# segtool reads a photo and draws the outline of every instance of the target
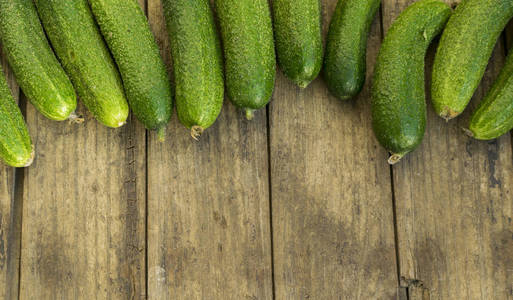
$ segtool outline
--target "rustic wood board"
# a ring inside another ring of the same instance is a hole
[[[494,142],[478,142],[464,135],[461,128],[468,126],[469,116],[495,78],[502,65],[504,56],[501,43],[497,48],[481,85],[472,104],[463,116],[447,123],[436,116],[432,109],[428,93],[428,127],[425,139],[421,147],[392,169],[397,217],[399,259],[402,284],[410,287],[409,299],[513,299],[513,214],[512,197],[513,173],[511,139],[509,134]],[[406,0],[383,2],[383,23],[386,31],[401,10],[414,1]],[[431,48],[427,60],[431,66],[435,48]],[[431,72],[427,71],[428,83]]]
[[[132,119],[122,129],[108,129],[93,119],[80,104],[79,110],[86,118],[85,124],[72,124],[50,121],[37,112],[31,104],[27,106],[27,120],[37,154],[34,164],[25,170],[23,201],[20,298],[25,299],[139,299],[145,297],[145,147],[145,132],[143,127]]]
[[[390,168],[386,161],[387,153],[378,144],[372,133],[370,118],[369,85],[355,101],[342,102],[329,95],[325,84],[319,78],[303,92],[280,74],[278,79],[274,98],[270,108],[270,143],[274,260],[276,299],[397,299],[397,279],[394,242],[392,195],[390,180]],[[369,40],[368,63],[368,75],[372,74],[374,64],[381,39],[380,23],[378,14]],[[322,1],[324,12],[324,32],[326,32],[337,1]]]
[[[215,124],[204,133],[199,142],[194,141],[186,128],[179,123],[175,115],[168,128],[168,134],[164,143],[159,142],[154,134],[149,135],[148,149],[148,290],[150,299],[272,299],[272,278],[267,145],[266,110],[257,111],[254,121],[246,121],[243,114],[226,101],[221,115]],[[148,5],[148,15],[166,62],[170,62],[169,45],[159,0],[149,0]]]
[[[20,236],[21,214],[21,202],[19,190],[15,190],[16,170],[3,164],[0,167],[0,299],[12,299],[17,297],[18,292]],[[13,74],[10,69],[4,56],[2,56],[2,68],[5,73],[0,73],[0,76],[6,76],[7,80],[12,92],[14,99],[18,101],[20,94],[20,90],[15,81]],[[23,171],[19,170],[17,175],[23,175]]]

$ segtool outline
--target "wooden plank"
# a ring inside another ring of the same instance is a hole
[[[199,142],[192,140],[188,131],[174,116],[169,127],[166,142],[160,143],[154,134],[149,135],[148,162],[148,290],[150,299],[272,299],[272,276],[268,176],[268,160],[265,110],[259,111],[253,121],[246,121],[243,114],[226,101],[221,115],[215,125],[206,131]],[[149,19],[167,61],[171,60],[160,0],[150,0],[148,8]]]
[[[146,297],[145,280],[145,129],[133,118],[121,129],[109,129],[96,122],[83,106],[79,104],[79,113],[86,116],[85,124],[69,124],[50,121],[37,112],[31,104],[27,106],[27,118],[37,153],[35,163],[26,170],[24,185],[21,276],[20,295],[22,299],[141,299]]]
[[[462,117],[447,123],[436,116],[428,100],[428,125],[426,137],[421,147],[393,168],[394,188],[396,207],[400,269],[403,285],[410,286],[410,299],[513,299],[513,208],[512,197],[513,173],[511,139],[509,134],[493,142],[478,142],[463,134],[461,128],[468,125],[469,116],[490,85],[504,62],[502,43],[497,48],[484,78],[480,89],[476,92],[475,99]],[[413,0],[388,0],[383,3],[383,23],[386,30],[393,20]],[[433,46],[428,55],[428,83],[431,75],[430,68],[435,50]]]
[[[274,99],[270,107],[270,134],[275,285],[276,299],[394,299],[398,297],[394,240],[392,197],[390,178],[390,169],[386,162],[387,153],[379,146],[372,132],[370,118],[370,89],[368,83],[360,96],[352,102],[342,102],[329,95],[326,87],[321,80],[317,80],[305,90],[299,90],[280,73]],[[381,38],[379,16],[373,25],[368,50],[368,75],[372,74],[373,68]],[[324,0],[324,30],[326,31],[337,1]]]
[[[19,253],[20,248],[21,200],[15,189],[15,169],[7,166],[0,162],[0,258],[0,299],[14,299],[18,297]],[[9,67],[6,58],[2,54],[2,67],[6,76],[14,98],[18,100],[20,96],[20,90],[15,81],[14,76]],[[23,175],[23,170],[18,172]]]

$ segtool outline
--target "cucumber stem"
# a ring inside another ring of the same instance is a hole
[[[444,119],[445,119],[447,123],[450,120],[458,116],[459,116],[460,113],[455,111],[450,108],[446,106],[444,108],[439,115]]]
[[[388,162],[390,165],[394,165],[398,163],[404,156],[406,154],[398,154],[392,153],[388,160]]]
[[[24,166],[24,167],[28,167],[29,166],[33,163],[35,156],[35,150],[33,146],[32,147],[31,156],[30,158]]]
[[[77,112],[72,112],[68,118],[70,124],[80,124],[84,122],[86,120],[81,116],[79,116],[75,113]]]
[[[165,141],[166,133],[166,128],[167,127],[163,126],[157,129],[157,135],[159,142],[163,142]]]
[[[474,137],[474,133],[469,129],[462,127],[463,132],[468,136],[473,138]]]
[[[204,130],[202,127],[198,126],[193,126],[191,129],[191,136],[194,140],[199,141],[199,139],[201,136]]]
[[[250,121],[251,120],[252,120],[254,116],[254,112],[255,110],[247,108],[245,109],[246,119]]]

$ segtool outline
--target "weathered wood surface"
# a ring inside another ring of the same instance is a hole
[[[432,109],[428,93],[428,125],[426,137],[421,147],[392,169],[397,217],[399,259],[402,284],[410,287],[410,299],[513,299],[513,191],[513,159],[511,153],[511,137],[507,135],[494,142],[478,142],[462,134],[462,127],[468,126],[470,114],[488,89],[502,67],[504,56],[501,42],[496,50],[479,90],[475,94],[474,100],[462,117],[448,123],[437,117]],[[400,11],[414,1],[406,0],[383,2],[383,22],[385,31]],[[435,48],[431,48],[427,61],[431,63]],[[431,73],[429,69],[428,80]]]
[[[36,299],[457,299],[513,299],[513,162],[511,136],[506,136],[494,142],[477,142],[463,135],[460,128],[467,125],[470,112],[492,83],[504,61],[504,47],[501,42],[497,48],[482,85],[468,111],[460,119],[446,123],[434,115],[428,98],[428,130],[423,145],[392,169],[386,164],[387,154],[376,141],[371,130],[370,118],[369,79],[361,96],[350,102],[341,102],[330,96],[321,78],[302,91],[295,87],[279,72],[272,104],[250,123],[227,100],[217,123],[205,133],[200,142],[194,142],[174,114],[165,142],[161,143],[134,120],[120,130],[107,129],[92,119],[81,106],[80,111],[88,117],[84,125],[50,122],[27,104],[27,123],[38,153],[34,165],[22,171],[0,166],[0,299]],[[383,34],[395,18],[412,0],[383,0],[381,15],[376,18],[369,41],[368,74],[370,78]],[[163,56],[171,69],[168,39],[159,0],[139,0],[147,13]],[[325,32],[337,0],[323,0]],[[9,81],[17,99],[19,92],[9,71]],[[428,54],[428,77],[434,51],[433,47]]]
[[[390,169],[386,162],[387,153],[378,144],[372,133],[370,118],[370,91],[368,84],[360,97],[348,102],[342,102],[330,96],[324,83],[318,79],[303,92],[280,74],[278,79],[274,98],[270,108],[270,142],[274,260],[276,299],[396,299],[397,279],[394,243],[392,196],[390,180]],[[379,15],[374,24],[369,42],[368,61],[368,75],[372,73],[381,38]],[[324,33],[326,31],[337,1],[323,1],[324,11]]]
[[[266,110],[258,111],[253,121],[246,121],[243,114],[226,101],[220,116],[215,125],[207,130],[198,142],[194,141],[185,127],[179,124],[175,115],[169,127],[166,142],[160,143],[153,134],[149,136],[148,150],[148,290],[150,299],[272,299],[272,279],[269,193]],[[169,48],[160,1],[150,0],[148,8],[149,17],[165,58],[169,62]]]
[[[2,164],[0,167],[0,299],[9,299],[16,298],[18,294],[19,262],[20,238],[21,212],[21,199],[19,191],[15,189],[15,177],[16,171],[12,168],[6,166]],[[5,73],[0,73],[0,76],[6,76],[7,81],[11,89],[14,99],[18,100],[20,96],[20,90],[15,81],[13,74],[10,70],[5,57],[2,56],[2,68]],[[23,175],[23,171],[17,171],[19,175]]]

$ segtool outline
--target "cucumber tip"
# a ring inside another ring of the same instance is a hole
[[[462,131],[468,136],[472,138],[474,138],[474,134],[470,129],[462,127]]]
[[[398,163],[404,156],[406,154],[398,154],[392,153],[388,160],[388,162],[390,165],[394,165]]]
[[[193,126],[191,129],[191,136],[194,140],[199,141],[199,139],[201,136],[204,130],[201,126]]]
[[[460,112],[455,111],[450,108],[446,106],[445,106],[439,114],[439,116],[443,118],[447,122],[456,117],[459,116]]]
[[[249,122],[250,121],[254,118],[254,110],[252,109],[246,108],[245,111],[246,118]]]
[[[33,146],[32,148],[31,155],[29,159],[25,165],[22,167],[30,167],[28,166],[32,165],[33,162],[35,157],[35,150]]]
[[[83,117],[78,115],[74,112],[72,112],[68,118],[70,124],[80,124],[84,122],[86,120]]]
[[[157,135],[158,139],[160,142],[164,142],[166,137],[166,127],[164,126],[160,127],[162,128],[157,129]]]

